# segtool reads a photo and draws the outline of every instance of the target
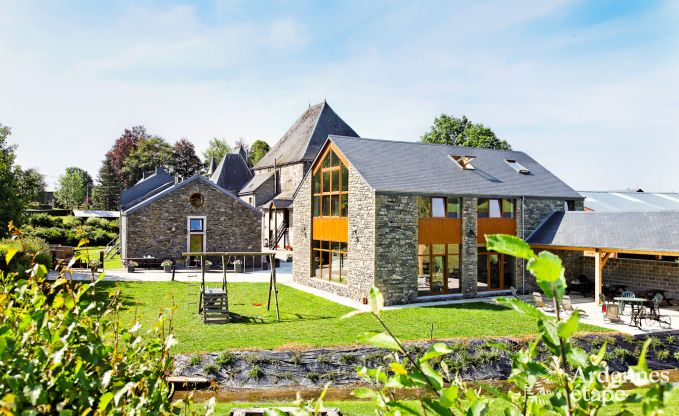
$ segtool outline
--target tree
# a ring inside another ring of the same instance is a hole
[[[30,168],[24,171],[17,167],[19,189],[21,196],[25,203],[33,202],[37,200],[41,193],[45,191],[46,184],[44,176],[36,169]]]
[[[172,157],[173,150],[172,146],[161,137],[155,136],[148,138],[144,138],[138,141],[136,148],[128,155],[123,164],[122,173],[126,178],[130,186],[137,182],[143,178],[143,173],[147,171],[153,171],[158,165],[167,168]]]
[[[102,161],[102,165],[99,170],[97,180],[97,185],[93,192],[93,204],[95,209],[108,210],[119,210],[119,204],[120,194],[122,190],[122,185],[118,176],[113,166],[112,161],[108,156]]]
[[[0,124],[0,237],[6,236],[8,232],[7,224],[12,221],[18,224],[24,207],[24,203],[22,197],[19,187],[18,172],[18,168],[14,165],[16,145],[11,145],[6,142],[11,133],[11,128]]]
[[[196,156],[194,145],[188,140],[186,138],[182,138],[175,143],[172,152],[172,157],[169,164],[170,166],[171,173],[185,179],[190,177],[200,172],[203,167],[201,160]]]
[[[421,137],[421,142],[426,143],[455,145],[456,146],[478,147],[502,150],[511,150],[511,147],[507,141],[498,138],[492,130],[480,123],[472,123],[464,115],[460,118],[450,115],[442,114],[436,118],[430,130]]]
[[[69,167],[59,179],[59,185],[54,197],[60,205],[72,209],[78,208],[82,203],[89,204],[89,201],[85,200],[88,193],[88,188],[92,188],[93,181],[89,173],[82,169],[77,167]]]
[[[270,147],[268,143],[262,140],[257,140],[250,146],[250,151],[248,156],[250,163],[254,166],[257,162],[263,158],[270,149]]]
[[[228,143],[226,139],[222,138],[214,138],[210,140],[210,141],[207,149],[203,152],[205,163],[209,164],[211,159],[213,158],[219,163],[224,156],[232,152],[232,147]]]
[[[122,181],[125,188],[131,186],[134,182],[130,181],[130,178],[125,175],[123,171],[125,161],[130,154],[135,150],[140,140],[149,138],[149,137],[144,126],[135,126],[130,129],[125,129],[124,133],[117,139],[113,146],[105,156],[111,160],[111,165],[121,181]]]

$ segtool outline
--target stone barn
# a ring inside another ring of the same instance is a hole
[[[124,262],[130,259],[150,257],[161,259],[169,258],[180,259],[183,252],[192,251],[261,251],[261,212],[257,209],[203,176],[197,175],[152,195],[122,212],[120,229],[121,255]]]

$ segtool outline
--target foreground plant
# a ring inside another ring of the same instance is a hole
[[[47,269],[42,264],[36,264],[24,275],[0,273],[0,414],[61,414],[65,415],[142,414],[170,414],[186,409],[178,403],[170,403],[171,388],[163,378],[171,372],[172,364],[170,348],[177,343],[171,332],[171,317],[161,317],[142,339],[139,322],[126,329],[119,324],[118,311],[121,306],[118,291],[112,293],[108,299],[100,300],[95,296],[94,289],[97,283],[83,284],[73,282],[65,277],[70,272],[67,267],[62,269],[55,281],[47,281]],[[15,252],[6,254],[6,264],[10,263]]]
[[[391,332],[380,315],[384,305],[383,296],[377,288],[371,288],[369,299],[370,311],[353,311],[343,318],[369,312],[385,330],[365,334],[362,341],[394,351],[394,361],[386,368],[359,368],[358,373],[371,387],[357,388],[353,393],[356,397],[374,399],[381,415],[486,415],[492,402],[500,402],[506,416],[530,415],[564,415],[568,416],[595,415],[603,407],[614,403],[639,404],[644,415],[661,415],[672,386],[666,379],[650,372],[645,359],[650,340],[645,343],[636,366],[630,367],[626,374],[610,374],[604,358],[606,351],[605,342],[596,354],[589,353],[572,342],[572,337],[578,328],[580,317],[578,311],[566,318],[559,312],[566,287],[563,265],[559,257],[545,250],[536,254],[521,238],[505,235],[487,235],[488,250],[525,259],[527,268],[535,277],[539,287],[555,306],[556,316],[548,316],[533,306],[515,298],[501,298],[496,301],[537,322],[539,336],[526,347],[515,353],[508,351],[512,364],[512,372],[508,379],[510,389],[506,392],[489,385],[471,388],[453,374],[441,358],[453,351],[446,343],[436,343],[420,356],[412,356]],[[643,394],[628,394],[622,389],[626,382],[649,389]],[[416,396],[419,406],[414,407],[402,401],[406,393]],[[546,349],[547,357],[538,355],[539,348]],[[619,415],[632,414],[623,409]],[[503,344],[496,344],[495,348],[504,348]]]

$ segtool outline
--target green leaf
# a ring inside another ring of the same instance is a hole
[[[441,405],[449,408],[453,406],[456,402],[459,396],[459,387],[454,385],[440,390],[440,401]]]
[[[101,396],[100,401],[99,399],[98,409],[104,411],[108,405],[114,397],[114,394],[111,392],[107,392]]]
[[[369,332],[364,333],[360,340],[365,343],[381,348],[384,348],[397,351],[402,352],[400,347],[396,340],[386,332],[369,331]]]
[[[368,313],[368,311],[360,310],[354,310],[340,317],[341,320],[346,319],[359,315],[363,314]]]
[[[361,399],[369,399],[373,398],[377,396],[377,393],[373,390],[369,388],[365,387],[360,387],[355,389],[350,393],[355,397]]]
[[[368,301],[371,312],[376,315],[379,316],[384,306],[384,298],[381,292],[378,288],[373,286],[370,290],[369,295]]]
[[[534,306],[523,301],[524,300],[513,298],[498,298],[494,301],[499,304],[513,309],[522,314],[539,320],[549,318],[543,312],[539,310]]]
[[[535,276],[538,282],[542,281],[551,282],[557,281],[562,274],[564,269],[560,258],[556,255],[547,251],[542,251],[534,258],[530,260],[527,265],[527,269]]]
[[[644,386],[649,384],[649,379],[648,375],[650,371],[646,361],[646,356],[651,342],[651,338],[648,338],[644,343],[642,349],[637,365],[629,367],[628,372],[628,377],[630,381],[638,387]]]
[[[16,248],[10,247],[12,248],[9,248],[5,256],[5,261],[8,266],[12,259],[18,251]]]
[[[579,324],[579,313],[576,313],[571,314],[568,320],[564,322],[560,322],[558,326],[558,333],[560,337],[566,339],[572,336],[572,334],[576,332]]]
[[[433,358],[448,354],[454,351],[448,345],[444,343],[435,343],[419,358],[420,362],[424,362]]]
[[[441,375],[435,370],[431,366],[428,362],[424,362],[420,364],[422,372],[432,383],[437,391],[443,387],[443,379]]]
[[[521,239],[515,236],[502,234],[491,234],[486,236],[486,246],[488,250],[510,255],[516,257],[526,259],[531,259],[535,257],[535,253],[527,243]]]

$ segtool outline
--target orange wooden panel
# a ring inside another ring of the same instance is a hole
[[[332,218],[316,217],[313,220],[313,227],[312,238],[315,240],[335,241],[344,242],[348,242],[348,219],[345,217]]]
[[[512,218],[478,218],[477,241],[480,243],[485,243],[485,234],[503,234],[516,235],[516,221]]]
[[[418,222],[418,240],[420,244],[459,244],[461,241],[461,219],[457,218],[420,218]]]

